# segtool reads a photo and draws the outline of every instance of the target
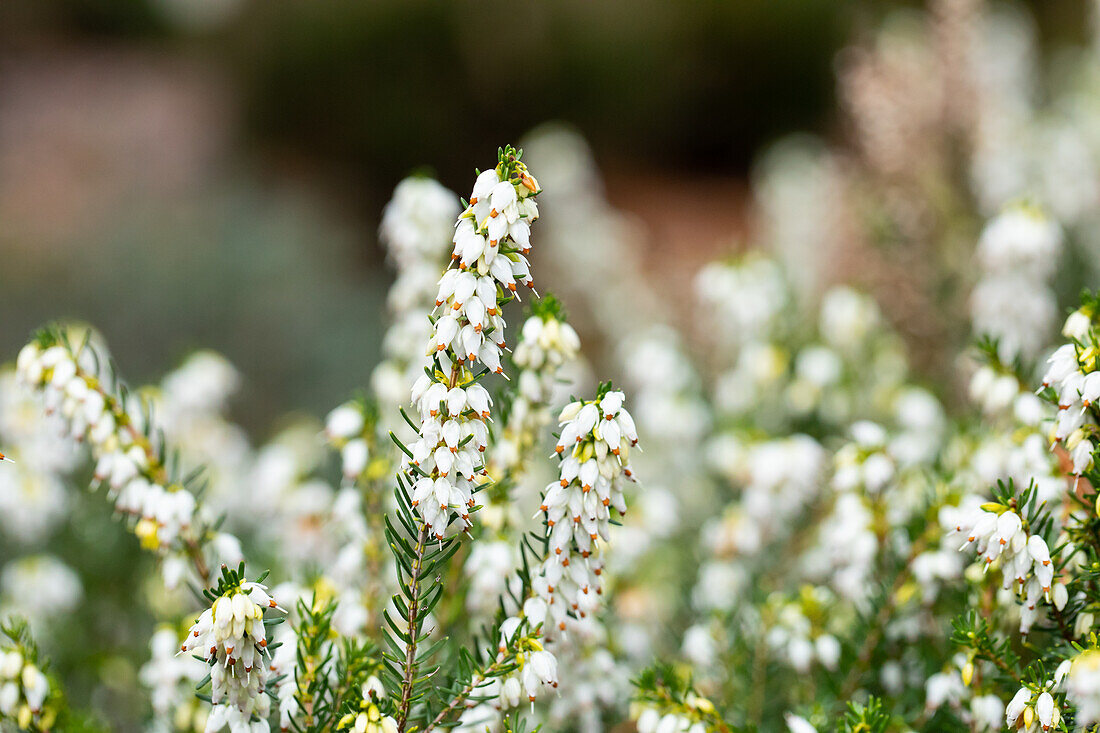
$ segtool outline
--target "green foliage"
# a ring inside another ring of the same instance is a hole
[[[892,720],[890,714],[885,710],[882,702],[879,698],[871,697],[866,704],[848,702],[848,710],[838,724],[836,729],[837,733],[886,733],[890,728]]]

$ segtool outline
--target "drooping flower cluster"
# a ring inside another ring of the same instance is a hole
[[[207,731],[216,731],[228,725],[232,731],[269,731],[267,719],[270,712],[270,699],[266,691],[271,675],[270,667],[271,655],[268,649],[268,633],[264,621],[264,612],[270,609],[282,610],[261,583],[243,580],[243,563],[239,570],[233,571],[224,568],[216,592],[207,593],[215,599],[191,627],[181,646],[181,653],[195,652],[204,658],[210,666],[211,701],[214,706],[207,724]]]
[[[517,469],[540,437],[540,432],[550,421],[549,409],[561,368],[577,357],[581,345],[577,333],[563,318],[558,301],[550,295],[532,304],[532,314],[524,324],[512,359],[520,371],[516,380],[516,391],[504,430],[495,448],[492,471],[507,471]]]
[[[1004,590],[1015,589],[1024,602],[1020,615],[1020,632],[1026,635],[1039,615],[1037,605],[1044,597],[1060,611],[1068,601],[1065,585],[1054,583],[1055,566],[1045,540],[1037,534],[1032,534],[1020,515],[1011,508],[994,504],[985,508],[981,508],[960,519],[954,530],[964,540],[959,549],[964,550],[972,545],[987,569],[997,562],[1002,572]]]
[[[505,326],[501,307],[515,296],[517,282],[533,286],[525,254],[530,250],[530,224],[538,215],[533,197],[540,189],[514,149],[501,150],[498,166],[479,175],[468,207],[459,218],[454,237],[453,257],[458,267],[446,271],[440,281],[435,301],[437,310],[429,343],[431,364],[412,387],[412,401],[420,416],[419,437],[409,447],[411,505],[417,508],[434,538],[443,539],[454,512],[469,526],[469,512],[475,505],[473,494],[487,478],[482,454],[487,447],[491,397],[478,380],[487,372],[503,373],[500,354],[505,345]],[[479,363],[486,371],[476,372]]]
[[[1066,450],[1072,463],[1073,473],[1079,476],[1094,467],[1094,455],[1100,430],[1097,425],[1095,414],[1091,409],[1100,397],[1100,363],[1097,348],[1100,344],[1093,323],[1097,303],[1090,301],[1068,317],[1063,332],[1070,341],[1057,349],[1048,360],[1049,366],[1043,377],[1042,386],[1050,389],[1057,402],[1058,410],[1053,436]]]
[[[602,389],[595,400],[575,401],[566,406],[559,416],[560,436],[555,449],[559,460],[559,480],[547,486],[540,509],[544,513],[548,537],[548,555],[532,582],[536,593],[546,604],[546,624],[544,632],[550,639],[566,631],[572,615],[583,617],[597,609],[602,588],[601,543],[608,541],[612,509],[623,515],[626,511],[622,480],[634,480],[629,464],[630,452],[639,441],[632,417],[623,405],[624,394],[607,386]]]
[[[114,378],[103,369],[109,361],[101,348],[88,339],[78,348],[73,348],[69,339],[60,334],[47,332],[21,350],[16,371],[24,384],[41,392],[47,412],[59,414],[64,418],[68,434],[77,441],[87,443],[95,460],[94,480],[106,485],[117,510],[135,520],[134,531],[144,547],[163,553],[181,554],[185,544],[194,542],[197,535],[196,497],[179,483],[172,481],[159,447],[153,440],[147,416],[140,402],[109,390]]]
[[[1055,672],[1054,678],[1040,687],[1033,685],[1023,685],[1005,706],[1005,723],[1010,730],[1022,726],[1026,730],[1041,730],[1045,732],[1058,729],[1061,718],[1061,711],[1057,695],[1062,688],[1068,673],[1071,669],[1071,663],[1067,660],[1059,665]],[[1077,719],[1078,730],[1083,730],[1087,722],[1087,715],[1085,720]]]
[[[20,730],[49,730],[54,724],[54,713],[44,708],[50,692],[49,680],[32,658],[28,658],[26,649],[12,645],[0,645],[0,721],[10,721]]]
[[[1033,209],[1020,206],[1007,209],[986,226],[978,243],[977,256],[982,275],[971,296],[971,310],[975,332],[997,340],[999,358],[1007,364],[1019,357],[1032,360],[1045,344],[1057,313],[1057,302],[1047,283],[1057,266],[1062,243],[1062,234],[1057,224]]]

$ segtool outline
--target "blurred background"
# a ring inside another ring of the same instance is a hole
[[[591,142],[612,204],[645,223],[635,245],[656,277],[685,277],[715,253],[733,248],[743,232],[745,177],[761,148],[793,129],[844,136],[833,107],[837,52],[887,12],[891,3],[820,0],[688,3],[566,0],[549,3],[295,0],[7,0],[0,4],[0,353],[13,356],[30,331],[50,318],[77,317],[98,324],[133,382],[153,380],[199,344],[224,352],[246,377],[236,416],[261,434],[288,408],[322,412],[365,381],[379,353],[389,273],[375,235],[380,212],[399,178],[427,169],[453,190],[466,194],[474,166],[492,162],[497,147],[552,119],[572,124]],[[1044,40],[1084,33],[1083,3],[1035,2],[1032,9]]]

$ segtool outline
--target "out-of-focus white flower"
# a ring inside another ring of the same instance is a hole
[[[1100,651],[1089,649],[1074,657],[1065,681],[1066,697],[1076,710],[1076,722],[1081,729],[1100,722]]]
[[[1056,301],[1047,281],[1057,264],[1062,244],[1062,236],[1059,226],[1033,210],[1022,207],[1011,207],[988,223],[979,240],[976,254],[982,275],[971,296],[971,309],[975,332],[997,339],[999,358],[1010,365],[1017,357],[1034,358],[1050,336],[1057,310]]]
[[[18,559],[6,564],[0,572],[0,605],[7,613],[16,613],[31,619],[54,618],[68,614],[78,606],[83,597],[83,587],[77,574],[62,561],[50,555],[36,555]]]

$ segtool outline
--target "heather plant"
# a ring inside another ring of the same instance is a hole
[[[79,730],[97,723],[79,711],[81,647],[139,645],[144,663],[119,685],[148,691],[142,713],[154,731],[536,731],[691,733],[750,731],[1091,731],[1100,723],[1100,518],[1100,294],[1073,291],[1092,278],[1093,166],[1092,105],[1046,104],[993,62],[1038,69],[1040,61],[1024,15],[971,0],[938,0],[928,12],[893,17],[840,64],[842,102],[855,130],[846,146],[801,138],[775,146],[753,174],[753,246],[711,260],[673,293],[653,279],[637,247],[641,226],[610,203],[584,140],[564,127],[543,127],[477,175],[467,201],[422,175],[399,183],[379,229],[395,274],[382,359],[363,388],[321,418],[290,418],[266,444],[254,445],[225,409],[242,378],[222,357],[200,350],[156,385],[133,389],[121,379],[103,338],[86,324],[56,324],[39,331],[0,378],[0,550],[19,556],[0,567],[0,611],[13,617],[0,640],[0,730]],[[115,542],[135,574],[113,587],[77,573],[81,534],[102,520],[107,505],[117,530],[80,545],[92,559],[97,544]],[[1080,101],[1098,93],[1095,50],[1065,59],[1051,98]],[[88,605],[126,620],[107,642],[65,617]],[[862,264],[850,277],[830,268],[848,258]],[[539,296],[532,272],[560,293]],[[958,90],[971,90],[972,107],[957,106]]]

